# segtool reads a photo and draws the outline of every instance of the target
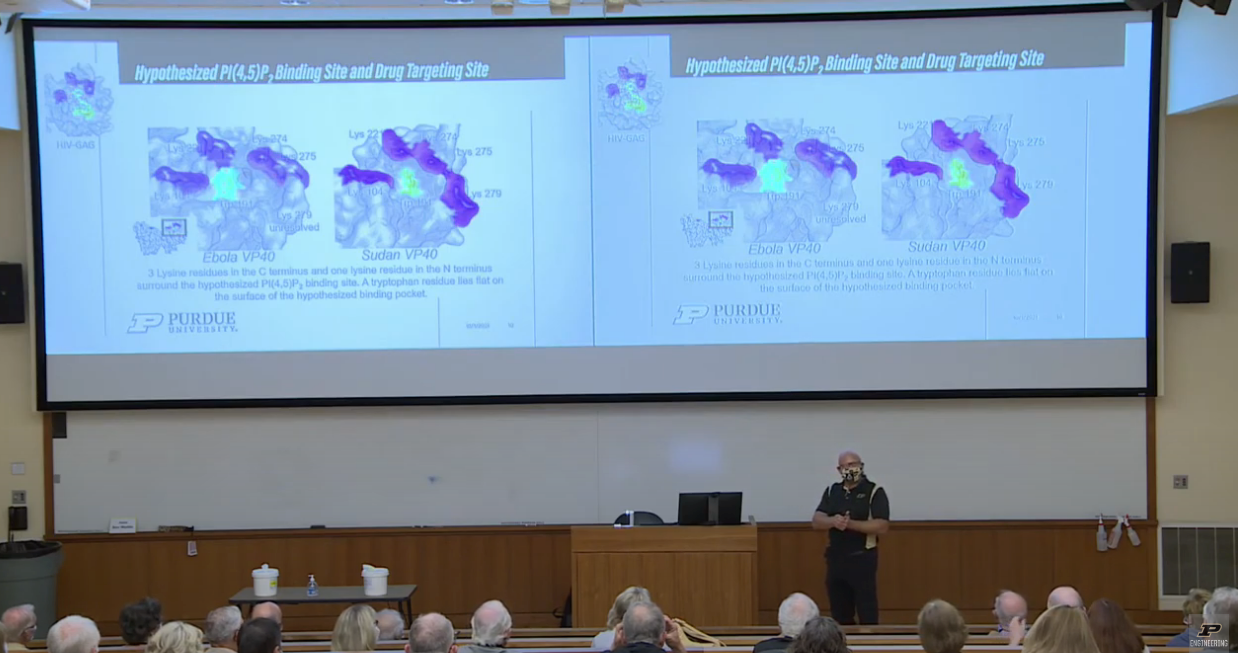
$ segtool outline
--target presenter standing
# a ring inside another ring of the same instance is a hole
[[[865,476],[863,462],[858,454],[848,451],[839,456],[837,469],[843,480],[826,489],[812,519],[813,529],[829,531],[829,540],[825,555],[827,565],[826,586],[832,617],[841,625],[855,624],[857,612],[860,625],[878,624],[877,570],[878,564],[877,539],[889,529],[890,508],[885,491]]]

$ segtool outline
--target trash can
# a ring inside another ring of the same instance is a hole
[[[59,542],[29,541],[0,542],[0,611],[16,605],[32,604],[38,617],[37,639],[44,639],[50,626],[57,620],[57,576],[63,560],[63,553]]]

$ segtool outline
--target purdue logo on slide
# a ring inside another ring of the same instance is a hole
[[[140,334],[147,333],[150,329],[158,327],[164,322],[164,316],[160,314],[134,313],[127,333],[134,334]]]
[[[672,323],[676,325],[688,325],[692,324],[698,319],[709,316],[709,307],[705,305],[680,305],[677,316]]]

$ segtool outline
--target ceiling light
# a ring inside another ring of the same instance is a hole
[[[308,6],[311,4],[310,0],[279,0],[279,4],[283,6],[296,7]]]
[[[474,0],[444,0],[445,4],[452,5],[469,5],[473,4]]]

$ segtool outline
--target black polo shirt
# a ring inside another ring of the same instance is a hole
[[[816,511],[830,516],[850,513],[851,518],[857,520],[882,519],[890,520],[889,502],[884,489],[871,481],[865,475],[853,489],[847,490],[841,482],[833,484],[824,493]],[[829,543],[826,555],[850,555],[877,548],[877,536],[849,530],[843,531],[831,528],[829,532]]]

